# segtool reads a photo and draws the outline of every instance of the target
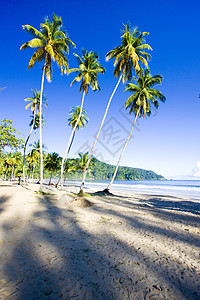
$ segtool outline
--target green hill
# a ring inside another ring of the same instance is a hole
[[[156,174],[156,173],[150,170],[146,170],[137,168],[127,167],[120,166],[119,168],[115,179],[118,180],[164,180],[165,178],[161,175]],[[92,166],[89,170],[89,171],[87,175],[87,179],[96,180],[111,180],[112,177],[115,169],[115,166],[102,162],[95,158],[94,161],[96,166]],[[75,173],[69,172],[71,173],[66,174],[66,179],[82,179],[82,174],[80,171]]]

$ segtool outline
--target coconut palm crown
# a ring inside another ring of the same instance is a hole
[[[76,124],[76,122],[78,118],[80,113],[80,108],[81,110],[80,106],[75,106],[77,107],[72,107],[70,111],[70,114],[71,116],[68,120],[69,123],[67,124],[71,125],[72,128],[74,128]],[[79,120],[79,124],[78,122],[77,127],[76,129],[78,130],[83,127],[85,127],[88,122],[88,117],[86,115],[87,111],[83,109],[81,115],[80,119]]]
[[[89,86],[95,91],[96,90],[100,90],[99,83],[98,85],[97,77],[98,73],[100,73],[104,74],[106,69],[102,67],[99,61],[98,62],[99,57],[97,53],[93,51],[88,52],[87,50],[83,49],[82,50],[82,58],[78,55],[74,53],[78,61],[79,67],[80,68],[74,68],[69,70],[70,74],[72,72],[77,72],[78,74],[74,79],[71,84],[71,86],[76,82],[80,82],[81,80],[80,92],[82,91],[86,94],[87,94]]]
[[[25,109],[28,109],[30,106],[31,111],[37,115],[39,115],[40,111],[40,90],[39,92],[36,88],[35,91],[32,89],[31,89],[33,93],[33,97],[28,98],[24,99],[24,101],[28,101],[30,102],[26,105]],[[47,99],[43,93],[42,97],[42,101],[45,106],[47,106]]]
[[[34,38],[27,42],[22,45],[19,50],[24,49],[28,47],[33,48],[37,48],[37,49],[32,56],[29,62],[28,68],[32,68],[36,62],[45,61],[44,67],[47,80],[50,82],[52,78],[52,64],[54,60],[59,67],[62,74],[68,72],[68,61],[66,55],[69,51],[69,47],[76,45],[72,42],[67,34],[66,30],[63,29],[62,24],[63,26],[61,17],[54,15],[51,21],[47,16],[44,23],[40,24],[40,30],[35,29],[33,26],[28,25],[24,25],[21,27],[31,34]]]
[[[123,77],[122,79],[124,83],[127,80],[131,80],[133,75],[133,71],[134,69],[137,75],[140,71],[140,67],[139,63],[143,63],[147,68],[148,66],[147,60],[151,59],[151,55],[144,50],[152,50],[152,48],[147,44],[145,42],[144,36],[148,35],[148,32],[141,32],[136,29],[137,28],[131,29],[129,23],[123,27],[121,38],[121,44],[110,51],[106,55],[106,62],[114,58],[114,64],[115,68],[114,72],[114,76],[119,77],[121,73]]]
[[[132,93],[132,95],[126,100],[125,105],[126,109],[130,109],[129,111],[130,115],[133,111],[136,116],[137,112],[139,117],[147,115],[150,116],[151,112],[151,108],[152,104],[155,108],[159,108],[159,104],[158,100],[165,102],[166,98],[165,97],[161,92],[156,89],[152,88],[157,84],[161,84],[162,80],[162,76],[161,75],[157,75],[151,76],[149,68],[144,71],[141,67],[140,77],[136,78],[136,77],[132,79],[137,82],[135,83],[137,84],[130,83],[126,85],[125,92],[128,91]]]

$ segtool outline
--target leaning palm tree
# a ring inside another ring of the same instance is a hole
[[[147,60],[150,59],[151,55],[143,50],[153,50],[149,45],[145,43],[144,37],[150,33],[144,32],[140,32],[135,29],[131,29],[129,25],[124,25],[124,29],[122,31],[121,41],[121,45],[116,47],[110,51],[106,55],[106,60],[108,61],[114,58],[114,65],[115,67],[114,72],[114,76],[119,78],[115,87],[111,95],[109,100],[101,123],[93,145],[91,149],[90,155],[88,161],[88,165],[84,173],[79,193],[83,195],[83,189],[87,173],[87,170],[97,141],[101,130],[105,120],[110,104],[115,93],[121,81],[125,82],[127,80],[131,80],[133,75],[133,71],[135,71],[137,75],[140,71],[140,63],[144,63],[147,68],[148,66]]]
[[[54,15],[51,21],[47,16],[45,22],[40,25],[40,30],[38,30],[33,27],[29,25],[24,25],[21,27],[34,36],[34,38],[22,45],[20,49],[25,49],[28,47],[37,49],[32,56],[29,62],[28,68],[31,68],[36,62],[45,61],[42,70],[42,77],[40,95],[40,154],[40,158],[41,162],[40,167],[40,190],[42,190],[43,182],[43,166],[42,143],[42,97],[43,93],[44,77],[46,76],[47,81],[50,82],[52,79],[52,67],[53,61],[56,61],[59,67],[62,74],[68,72],[68,61],[66,55],[69,51],[69,46],[76,46],[70,39],[66,32],[62,26],[62,19]]]
[[[25,163],[26,149],[27,145],[32,133],[32,131],[37,129],[38,127],[38,122],[36,122],[37,116],[39,117],[40,113],[40,90],[39,92],[36,88],[35,91],[32,88],[33,93],[33,97],[31,98],[26,98],[25,101],[29,101],[29,105],[28,103],[25,108],[27,109],[30,107],[33,114],[32,119],[29,125],[31,126],[31,129],[29,134],[25,142],[24,148],[23,161],[23,182],[25,182]],[[42,101],[46,104],[47,98],[46,98],[43,93],[42,97]]]
[[[64,164],[67,159],[68,153],[73,136],[76,129],[79,123],[79,121],[81,117],[85,95],[87,95],[90,86],[94,91],[99,90],[100,90],[100,88],[97,79],[98,74],[100,73],[104,74],[105,73],[105,69],[100,65],[98,54],[93,51],[88,52],[87,50],[83,49],[82,52],[82,58],[75,54],[73,54],[77,57],[79,65],[79,68],[76,68],[70,69],[69,73],[74,72],[78,73],[78,74],[72,82],[71,85],[72,85],[76,82],[80,82],[81,80],[80,92],[83,92],[79,115],[74,126],[68,142],[66,150],[62,160],[61,169],[61,178],[60,185],[61,183],[61,188],[63,188],[63,180]]]
[[[58,154],[54,152],[52,153],[48,153],[44,161],[44,168],[52,173],[50,173],[49,185],[51,184],[51,180],[53,172],[57,171],[60,167],[60,159],[59,154]]]
[[[123,149],[120,156],[111,181],[108,186],[103,192],[109,192],[111,186],[115,178],[122,158],[127,145],[130,138],[136,122],[137,118],[147,115],[150,116],[151,112],[151,108],[152,104],[156,109],[159,106],[158,99],[163,102],[166,100],[164,95],[158,90],[153,88],[156,84],[161,84],[162,76],[159,75],[151,76],[149,68],[144,71],[141,68],[140,78],[134,78],[137,84],[130,83],[126,85],[125,91],[131,92],[132,94],[127,100],[125,104],[126,109],[130,109],[129,114],[134,113],[135,118],[131,129]]]

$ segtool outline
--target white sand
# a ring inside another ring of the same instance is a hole
[[[30,185],[25,188],[12,183],[0,182],[0,265],[0,299],[78,299],[98,299],[113,300],[129,299],[133,300],[150,299],[167,299],[171,300],[200,299],[200,203],[190,200],[167,196],[134,195],[118,193],[114,196],[90,196],[86,198],[94,205],[87,207],[81,207],[79,200],[72,202],[74,198],[71,192],[61,192],[50,190],[51,195],[42,195],[34,193],[40,187],[36,185]],[[75,188],[70,187],[71,191],[76,191]]]

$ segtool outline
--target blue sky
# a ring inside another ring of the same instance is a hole
[[[99,53],[101,63],[106,69],[106,75],[99,75],[100,92],[89,91],[84,106],[88,113],[89,120],[88,127],[78,132],[71,153],[71,157],[75,156],[80,151],[87,151],[92,144],[102,118],[109,97],[116,83],[116,78],[113,77],[113,61],[105,62],[105,56],[108,51],[120,44],[120,31],[122,24],[130,20],[131,26],[138,26],[140,31],[147,31],[151,34],[145,39],[152,48],[152,59],[149,64],[152,75],[159,74],[163,75],[163,84],[159,88],[166,97],[166,104],[161,104],[157,112],[153,111],[151,117],[147,119],[140,119],[131,140],[128,145],[121,165],[150,169],[169,178],[200,178],[200,104],[199,93],[200,64],[199,53],[200,46],[199,31],[199,19],[200,1],[146,1],[141,2],[137,1],[75,1],[20,1],[10,0],[5,2],[1,0],[0,12],[1,26],[0,87],[8,87],[0,93],[0,119],[7,118],[13,120],[15,127],[26,137],[29,131],[30,111],[26,111],[24,99],[33,95],[31,89],[40,89],[42,63],[29,70],[27,66],[33,51],[28,49],[24,51],[19,51],[20,45],[32,38],[22,29],[22,25],[29,24],[39,29],[40,24],[45,16],[50,15],[54,13],[62,17],[64,26],[77,48],[71,49],[68,57],[70,68],[77,66],[72,52],[80,55],[82,47]],[[71,130],[67,123],[70,107],[80,105],[81,97],[79,90],[79,84],[69,87],[75,75],[61,76],[56,65],[54,65],[53,82],[44,84],[44,92],[48,100],[48,108],[43,109],[46,122],[43,132],[43,138],[49,152],[57,152],[63,156]],[[112,164],[116,163],[120,154],[120,148],[130,129],[133,116],[129,116],[122,107],[129,94],[123,92],[124,88],[122,83],[114,96],[106,121],[104,129],[97,144],[95,153],[98,158]]]

